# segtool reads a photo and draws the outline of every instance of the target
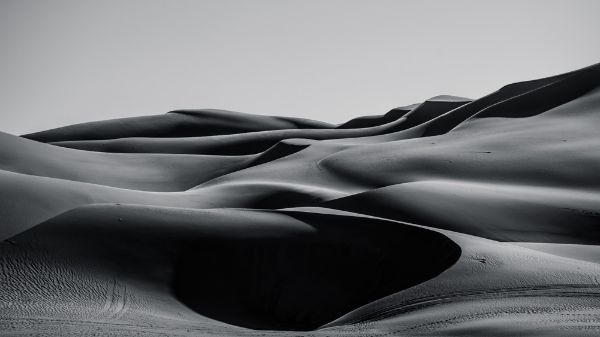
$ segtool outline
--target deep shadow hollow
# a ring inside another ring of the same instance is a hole
[[[190,244],[183,249],[175,274],[174,290],[180,300],[202,315],[234,325],[261,330],[313,330],[365,304],[425,281],[439,274],[453,264],[460,255],[460,248],[451,240],[437,232],[392,222],[365,218],[292,212],[288,214],[315,227],[318,233],[307,238],[263,239],[207,239]]]

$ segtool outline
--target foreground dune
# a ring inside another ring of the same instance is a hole
[[[175,111],[164,115],[93,122],[44,131],[20,137],[0,132],[0,335],[277,336],[597,336],[600,329],[600,64],[554,77],[512,84],[477,100],[440,95],[421,103],[393,109],[385,114],[361,117],[336,125],[301,119],[261,116],[218,110]]]

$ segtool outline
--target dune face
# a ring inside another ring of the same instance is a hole
[[[217,240],[210,238],[192,244],[184,250],[175,279],[175,291],[181,300],[200,313],[212,318],[237,325],[257,329],[282,330],[313,330],[360,306],[427,280],[440,273],[455,262],[460,254],[460,248],[446,237],[435,232],[374,219],[288,212],[283,213],[314,227],[314,234],[309,236],[272,239]],[[198,262],[202,260],[202,268],[198,268]]]
[[[600,64],[549,78],[511,84],[477,100],[443,95],[377,115],[359,117],[338,125],[294,118],[262,116],[219,110],[180,110],[161,115],[84,123],[22,136],[0,134],[0,335],[233,336],[598,336],[600,330]]]

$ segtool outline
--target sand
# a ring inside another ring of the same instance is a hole
[[[0,134],[0,335],[82,336],[598,336],[600,330],[600,64],[553,77],[511,84],[477,100],[444,95],[377,115],[359,117],[338,125],[296,118],[263,116],[211,109],[174,111],[163,115],[90,122],[20,136]]]

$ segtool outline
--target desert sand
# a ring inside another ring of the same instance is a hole
[[[600,64],[553,77],[511,84],[477,100],[444,95],[377,115],[359,117],[338,125],[296,118],[261,116],[221,110],[180,110],[162,115],[90,122],[19,136],[0,132],[0,335],[76,336],[599,336],[600,328]]]

